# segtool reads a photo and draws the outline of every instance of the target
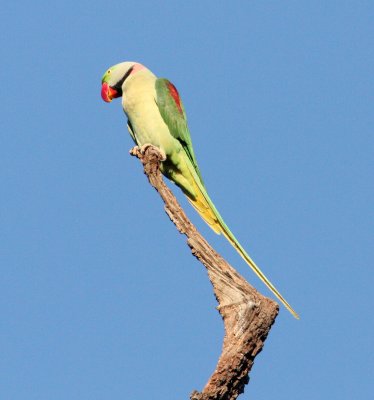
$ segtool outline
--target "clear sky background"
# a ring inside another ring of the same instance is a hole
[[[283,307],[256,363],[242,399],[371,399],[374,378],[373,347],[373,199],[374,1],[188,1],[108,1],[32,1],[4,2],[1,7],[1,116],[0,177],[1,181],[0,270],[0,399],[8,400],[187,399],[193,389],[201,390],[212,373],[221,350],[223,327],[208,278],[164,213],[160,199],[144,178],[139,161],[127,155],[133,144],[127,132],[119,100],[107,105],[100,99],[100,77],[110,65],[127,60],[141,61],[158,75],[169,79],[178,87],[186,107],[195,150],[210,195],[233,232],[301,316],[297,322]],[[206,226],[174,187],[184,208],[211,244],[262,293],[271,295],[230,246]]]

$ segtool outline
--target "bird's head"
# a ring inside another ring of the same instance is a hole
[[[138,63],[134,62],[122,62],[111,67],[106,71],[102,78],[102,84],[101,95],[104,101],[111,102],[113,98],[121,97],[123,93],[122,92],[122,88],[126,80],[132,75],[145,68],[144,66]]]

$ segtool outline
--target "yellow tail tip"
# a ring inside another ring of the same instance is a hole
[[[300,320],[300,318],[299,314],[297,314],[294,310],[290,309],[289,310],[294,317],[298,320]]]

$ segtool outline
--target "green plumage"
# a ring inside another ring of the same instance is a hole
[[[150,144],[159,148],[165,157],[160,166],[162,173],[183,190],[190,202],[200,215],[216,233],[224,235],[240,255],[259,277],[297,319],[297,314],[274,286],[266,277],[241,245],[225,223],[209,196],[201,176],[192,145],[191,136],[188,128],[186,114],[179,93],[172,83],[166,79],[158,78],[150,71],[140,64],[131,62],[124,62],[109,69],[102,79],[102,96],[105,101],[110,102],[112,98],[122,96],[122,104],[129,121],[128,126],[130,134],[135,142],[140,146]]]
[[[156,80],[155,86],[157,97],[156,102],[161,115],[169,130],[172,136],[180,142],[187,155],[191,161],[202,183],[203,183],[202,177],[197,163],[192,144],[191,137],[187,124],[187,120],[183,104],[175,87],[170,81],[164,78],[160,78]]]

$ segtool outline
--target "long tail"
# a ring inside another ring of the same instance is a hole
[[[186,193],[188,200],[210,227],[218,234],[222,233],[256,274],[291,313],[295,318],[299,319],[299,316],[270,281],[267,278],[256,264],[240,244],[228,227],[221,216],[208,195],[205,188],[196,174],[191,164],[190,171],[193,176],[195,197],[192,197]]]

